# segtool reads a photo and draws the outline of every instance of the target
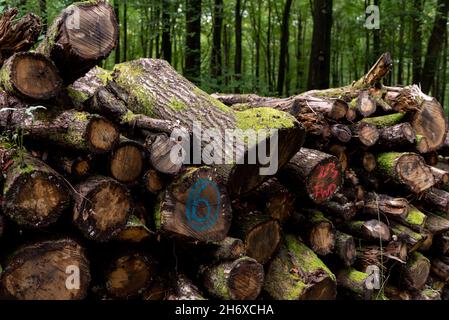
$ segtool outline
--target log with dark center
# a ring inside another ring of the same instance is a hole
[[[75,224],[88,239],[92,239],[98,241],[106,241],[114,237],[125,228],[128,218],[131,206],[131,200],[128,190],[121,184],[110,178],[98,176],[94,176],[74,187],[76,191],[74,195],[75,201],[73,213],[73,221]]]
[[[307,196],[316,203],[322,203],[330,199],[338,190],[342,186],[343,181],[340,163],[337,158],[328,154],[315,150],[302,148],[278,174],[279,180],[292,190],[297,192],[305,187]]]
[[[146,154],[143,145],[136,141],[121,137],[120,141],[110,154],[110,172],[112,177],[118,181],[124,183],[131,183],[137,181],[142,176],[145,166]]]
[[[51,157],[51,161],[55,166],[58,169],[63,173],[74,179],[80,179],[88,176],[92,172],[94,158],[88,155],[86,156],[64,156],[56,155]]]
[[[232,209],[226,188],[220,181],[214,169],[207,167],[201,167],[199,168],[190,168],[185,172],[181,174],[159,195],[155,209],[154,217],[156,227],[160,232],[201,241],[219,241],[225,238],[231,225],[232,215]]]
[[[68,7],[62,11],[49,28],[46,36],[39,46],[37,51],[47,56],[54,61],[65,83],[67,84],[71,83],[85,74],[100,61],[106,58],[115,47],[117,42],[119,29],[113,9],[106,1],[100,0],[92,1],[78,2]]]
[[[40,18],[32,13],[29,13],[20,18],[17,18],[18,10],[17,8],[12,8],[4,11],[0,18],[0,65],[13,54],[17,52],[24,52],[29,50],[37,41],[42,29]]]
[[[70,205],[70,195],[67,183],[62,176],[41,161],[31,156],[24,150],[15,150],[2,148],[0,151],[0,160],[2,176],[4,180],[3,195],[3,213],[22,227],[35,228],[45,227],[55,222],[64,211]]]
[[[370,147],[374,145],[378,142],[379,138],[379,131],[376,127],[375,125],[365,122],[360,122],[351,126],[352,133],[354,138],[362,145],[366,147]]]
[[[21,130],[26,137],[44,143],[56,145],[67,149],[80,151],[84,152],[103,153],[109,152],[119,140],[119,131],[110,121],[102,117],[84,112],[69,110],[60,112],[45,110],[36,110],[31,117],[26,109],[16,109],[5,112],[0,112],[0,127],[5,129],[14,130]]]
[[[127,299],[136,297],[149,287],[155,275],[157,267],[155,262],[151,258],[139,253],[130,253],[121,256],[114,260],[106,274],[106,281],[105,286],[108,294],[115,298],[122,299]]]
[[[62,239],[60,240],[39,242],[25,246],[17,250],[10,258],[2,274],[1,283],[1,287],[5,297],[21,300],[77,300],[84,299],[88,293],[90,278],[89,263],[85,255],[84,249],[75,241],[68,239]]]
[[[203,267],[202,277],[203,279],[203,284],[208,293],[214,297],[226,300],[253,300],[257,298],[261,291],[264,280],[264,273],[263,266],[253,259],[248,257],[243,257],[233,261],[227,261],[215,265]]]
[[[377,156],[377,163],[378,165],[376,171],[384,178],[391,180],[395,183],[406,186],[411,191],[415,193],[420,193],[432,187],[435,183],[435,179],[429,166],[427,166],[423,158],[417,154],[409,153],[399,153],[392,152],[388,153],[382,153]]]
[[[159,193],[165,187],[167,183],[167,179],[163,176],[158,171],[153,169],[150,169],[144,173],[143,178],[143,184],[146,190],[150,193],[155,195]]]
[[[273,298],[277,300],[328,300],[335,299],[336,295],[336,280],[335,276],[318,257],[313,251],[304,244],[295,236],[291,235],[286,235],[284,244],[277,255],[270,264],[265,277],[264,290]]]
[[[186,144],[185,151],[190,151],[190,147],[197,145],[202,150],[195,150],[186,161],[191,163],[216,165],[218,171],[228,186],[229,194],[243,194],[249,192],[269,177],[275,174],[277,170],[263,170],[270,163],[280,168],[297,152],[302,145],[304,137],[304,131],[301,125],[289,114],[269,108],[258,108],[240,112],[236,112],[205,93],[181,76],[166,61],[151,59],[141,59],[117,65],[105,89],[112,97],[103,100],[97,99],[97,103],[109,105],[98,108],[111,109],[115,106],[122,104],[135,115],[142,115],[165,121],[175,122],[181,127],[187,129],[187,133],[179,131],[173,133],[177,139],[183,137]],[[275,138],[278,142],[277,150],[271,150],[267,161],[260,159],[245,160],[257,150],[260,154],[267,151],[267,144],[271,146]],[[230,139],[225,130],[239,130]],[[246,130],[254,130],[257,136],[248,137]],[[98,95],[105,90],[99,89]],[[263,129],[266,135],[260,134]],[[211,144],[211,137],[215,139]]]
[[[25,52],[15,54],[5,61],[0,71],[0,82],[7,92],[20,98],[34,100],[46,100],[55,97],[61,88],[62,82],[57,69],[51,60],[40,54]]]

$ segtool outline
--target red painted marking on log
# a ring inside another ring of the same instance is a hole
[[[324,165],[318,167],[319,173],[316,177],[312,183],[313,186],[312,195],[317,201],[324,200],[332,196],[337,189],[337,185],[338,181],[337,180],[340,174],[334,162],[330,162]]]

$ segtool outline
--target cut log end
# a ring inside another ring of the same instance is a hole
[[[142,146],[136,142],[132,141],[124,141],[119,144],[114,150],[111,155],[110,166],[110,170],[112,177],[113,177],[120,182],[125,183],[130,183],[136,181],[142,175],[144,166],[145,156],[144,151]]]
[[[115,145],[119,138],[119,132],[113,123],[106,119],[101,117],[93,117],[89,122],[86,134],[91,149],[97,153],[104,153],[110,151]]]
[[[89,265],[84,253],[84,249],[73,240],[63,239],[62,240],[41,242],[21,248],[12,256],[2,275],[2,286],[7,296],[15,299],[26,300],[76,300],[85,298],[89,287],[90,278]],[[75,273],[79,275],[79,288],[75,286],[75,282],[68,281],[71,274],[74,275]]]
[[[368,123],[362,122],[358,127],[357,133],[356,134],[361,143],[365,146],[370,147],[374,145],[378,142],[380,136],[379,131],[374,125]]]
[[[75,223],[87,238],[99,241],[106,241],[117,235],[125,226],[127,221],[131,202],[127,189],[113,179],[101,177],[92,177],[76,187],[77,191],[75,198],[76,200],[73,219]]]
[[[340,162],[335,157],[331,157],[326,159],[317,165],[310,174],[307,181],[306,181],[308,193],[312,199],[317,203],[321,203],[331,198],[337,192],[343,181],[342,176]]]
[[[231,224],[232,214],[231,206],[226,187],[220,182],[214,169],[207,167],[201,167],[199,168],[192,168],[179,176],[177,180],[170,184],[160,196],[155,211],[155,222],[156,226],[160,231],[183,237],[191,238],[202,241],[222,241],[226,236]]]
[[[257,261],[262,264],[266,263],[275,253],[279,246],[281,239],[281,230],[279,222],[275,220],[269,220],[262,223],[256,225],[252,230],[247,233],[245,241],[246,254]]]
[[[140,254],[131,254],[119,257],[118,259],[114,261],[109,272],[106,277],[106,288],[108,293],[115,298],[123,299],[135,297],[148,288],[154,276],[156,269],[155,264],[151,262],[149,258]]]
[[[57,69],[53,63],[41,54],[33,53],[17,53],[8,59],[5,63],[2,69],[2,83],[8,92],[19,96],[25,98],[37,100],[45,100],[54,97],[59,91],[62,84],[62,80],[59,75]]]

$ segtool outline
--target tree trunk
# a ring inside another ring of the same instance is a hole
[[[39,54],[22,52],[13,55],[5,61],[0,72],[0,82],[7,92],[20,98],[31,100],[47,100],[56,96],[61,88],[62,81],[54,64],[44,56]]]
[[[2,178],[4,180],[2,208],[5,215],[21,226],[29,228],[38,228],[45,227],[56,222],[62,213],[69,207],[70,199],[68,186],[62,176],[41,161],[27,154],[26,150],[18,150],[6,149],[2,146],[0,149]]]
[[[278,74],[277,91],[279,96],[282,96],[284,92],[284,87],[286,71],[288,74],[287,65],[287,58],[289,54],[288,48],[289,38],[289,27],[290,13],[293,0],[286,0],[283,13],[282,19],[281,32],[279,64]]]
[[[59,70],[61,76],[66,84],[72,83],[77,79],[84,75],[101,60],[106,58],[115,47],[117,42],[118,32],[118,26],[113,8],[106,2],[102,1],[96,2],[82,2],[74,4],[64,9],[61,13],[54,21],[45,38],[38,47],[37,52],[41,53],[53,60]]]
[[[185,57],[185,69],[184,73],[188,80],[200,85],[201,69],[201,0],[186,0],[186,34]]]
[[[240,88],[240,84],[242,77],[242,18],[243,20],[242,13],[242,5],[241,0],[236,0],[235,11],[235,59],[234,68],[235,80],[237,84],[235,88],[236,94],[241,92]]]
[[[128,191],[123,185],[110,178],[97,176],[93,176],[75,187],[76,193],[74,194],[75,202],[73,213],[73,223],[79,228],[86,238],[101,242],[109,240],[117,235],[125,228],[131,208],[131,199]]]
[[[412,28],[411,32],[412,36],[411,43],[412,47],[413,75],[413,83],[417,84],[421,83],[422,64],[423,40],[423,23],[421,19],[421,15],[423,11],[423,4],[424,0],[413,0]]]
[[[439,0],[436,7],[436,12],[435,19],[433,27],[428,44],[425,60],[424,66],[422,72],[422,82],[421,82],[423,93],[429,93],[432,88],[433,81],[436,75],[438,62],[438,58],[443,47],[445,41],[441,41],[441,35],[446,34],[447,27],[447,23],[449,8],[449,0]]]
[[[214,83],[216,83],[218,89],[222,82],[223,73],[222,66],[222,58],[221,47],[222,39],[223,19],[224,5],[223,0],[214,0],[213,28],[212,29],[212,46],[210,70],[210,74]]]
[[[328,300],[335,299],[336,295],[336,280],[335,276],[318,257],[315,253],[301,242],[294,235],[286,235],[285,242],[278,254],[271,263],[268,268],[265,278],[264,289],[273,299],[280,300]]]
[[[2,274],[1,285],[5,297],[21,300],[79,300],[84,299],[87,295],[91,278],[89,268],[89,262],[86,257],[84,249],[76,242],[70,239],[62,239],[60,240],[39,242],[25,246],[18,250],[14,253]],[[76,283],[75,277],[77,273],[79,276],[79,289],[74,286]],[[74,268],[78,268],[79,274]]]
[[[332,14],[333,0],[313,0],[313,18],[314,24],[312,40],[312,47],[310,57],[308,89],[323,89],[329,87],[330,65],[331,30],[332,26]]]

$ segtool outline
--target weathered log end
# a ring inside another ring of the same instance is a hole
[[[110,168],[111,176],[121,183],[130,183],[139,179],[143,173],[145,162],[145,154],[143,146],[139,143],[135,141],[126,139],[122,139],[119,144],[115,147],[110,156]]]

